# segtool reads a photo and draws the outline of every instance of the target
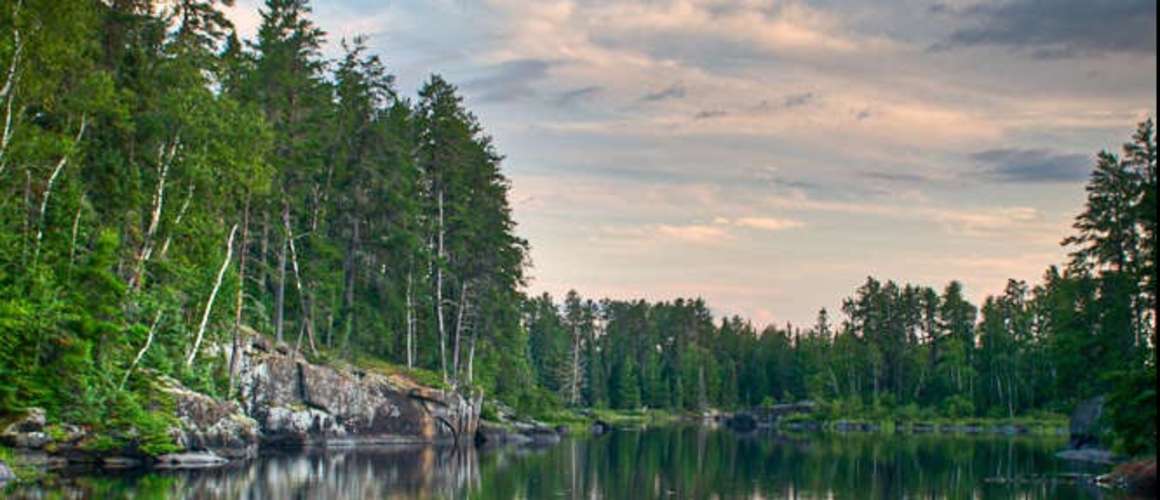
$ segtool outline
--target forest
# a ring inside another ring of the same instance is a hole
[[[969,303],[958,281],[935,288],[869,277],[836,311],[819,310],[815,325],[756,326],[740,317],[716,318],[702,298],[649,302],[526,294],[529,243],[517,235],[501,154],[454,84],[432,74],[413,97],[399,93],[391,71],[360,37],[341,41],[342,55],[332,61],[321,54],[328,34],[313,22],[307,0],[266,0],[255,39],[242,41],[220,8],[227,0],[14,0],[0,8],[0,381],[0,414],[35,405],[47,409],[50,420],[160,433],[163,418],[148,410],[149,374],[166,374],[217,398],[234,398],[235,355],[242,332],[252,329],[300,350],[313,361],[387,361],[433,385],[478,392],[530,413],[581,408],[697,410],[727,409],[810,398],[846,415],[875,409],[949,416],[1003,417],[1069,411],[1080,400],[1105,393],[1118,447],[1131,454],[1155,450],[1156,306],[1156,143],[1152,120],[1141,122],[1121,151],[1099,152],[1071,235],[1060,235],[1072,258],[1046,269],[1039,284],[1013,280],[979,305]]]

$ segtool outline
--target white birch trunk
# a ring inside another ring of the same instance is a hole
[[[221,285],[226,271],[232,258],[233,246],[233,241],[239,225],[234,224],[231,229],[226,244],[227,248],[227,252],[222,264],[217,274],[214,285],[208,298],[192,349],[190,351],[186,360],[186,368],[191,367],[201,344],[204,334],[212,309],[213,304]]]
[[[194,187],[193,183],[190,183],[187,195],[180,208],[173,222],[174,231],[179,226],[191,203],[194,192]],[[169,230],[167,235],[163,243],[158,255],[160,259],[164,259],[170,246],[173,235],[173,230]]]
[[[82,115],[80,126],[77,134],[73,142],[70,146],[70,150],[64,153],[55,166],[46,184],[45,190],[43,194],[38,214],[38,226],[34,244],[34,263],[38,258],[39,252],[44,230],[46,215],[49,201],[54,185],[60,174],[66,166],[73,149],[79,144],[85,132],[87,125],[87,115]]]
[[[436,306],[437,324],[440,340],[440,353],[442,377],[445,384],[448,380],[447,371],[446,348],[446,333],[443,314],[443,297],[442,293],[443,285],[443,273],[444,231],[443,220],[444,216],[443,197],[443,193],[440,187],[438,194],[438,222],[437,245],[436,280]]]
[[[153,241],[160,222],[163,211],[166,181],[169,169],[176,154],[180,141],[180,136],[176,134],[166,154],[164,143],[158,149],[159,174],[157,187],[153,197],[153,207],[151,213],[150,221],[143,239],[141,247],[138,252],[134,266],[134,270],[129,282],[129,289],[134,290],[140,285],[146,264],[152,255],[154,247]]]
[[[6,153],[12,134],[13,104],[15,100],[15,86],[18,75],[19,64],[23,48],[23,44],[20,32],[14,25],[13,34],[13,54],[8,68],[4,85],[0,89],[0,98],[5,104],[5,114],[3,130],[0,134],[0,175],[6,169]],[[13,22],[17,20],[23,0],[17,0],[13,10]]]
[[[149,328],[147,338],[145,343],[127,370],[119,386],[119,389],[123,389],[128,379],[135,368],[139,363],[151,345],[155,335],[156,330],[163,315],[163,311],[159,310],[156,315],[154,320]]]
[[[460,357],[460,343],[465,311],[468,306],[467,298],[468,288],[468,282],[464,281],[461,286],[460,299],[456,313],[457,315],[453,343],[453,366],[452,373],[453,378],[458,379],[459,375]]]
[[[476,349],[476,345],[478,334],[475,328],[472,331],[468,357],[468,376],[467,380],[469,385],[473,384],[473,373],[474,357]]]

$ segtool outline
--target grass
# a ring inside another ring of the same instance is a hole
[[[417,384],[437,389],[449,389],[448,385],[443,381],[441,374],[435,371],[419,368],[409,368],[374,357],[364,356],[355,359],[352,363],[353,367],[387,376],[398,375],[406,378]]]

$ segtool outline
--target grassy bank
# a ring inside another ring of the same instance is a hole
[[[917,418],[904,415],[891,415],[867,417],[866,415],[829,415],[814,413],[789,415],[778,420],[778,427],[785,429],[791,429],[813,424],[828,431],[858,430],[857,427],[870,427],[869,431],[886,433],[903,432],[963,433],[1005,431],[1041,435],[1049,435],[1066,434],[1069,422],[1067,416],[1056,414],[1041,414],[1002,418],[980,417],[941,417]]]
[[[538,420],[550,426],[563,426],[568,428],[570,433],[585,432],[597,421],[602,421],[616,428],[628,428],[670,424],[680,420],[682,415],[664,410],[650,409],[628,410],[596,409],[561,409],[543,413],[537,416]]]

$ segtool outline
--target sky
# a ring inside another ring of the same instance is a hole
[[[1009,277],[1037,283],[1048,265],[1065,261],[1067,250],[1059,245],[1084,202],[1084,183],[1098,150],[1119,148],[1140,121],[1156,114],[1156,2],[1129,0],[888,1],[822,0],[817,1],[327,0],[313,2],[315,23],[328,32],[327,56],[338,57],[341,40],[362,34],[396,76],[399,90],[411,96],[433,72],[455,83],[502,153],[519,234],[532,244],[529,293],[579,291],[584,297],[667,299],[702,296],[717,315],[742,315],[760,327],[769,323],[809,326],[822,306],[833,312],[868,276],[941,288],[956,278],[975,302],[1002,290]],[[261,0],[239,0],[227,11],[245,37],[255,34]]]

